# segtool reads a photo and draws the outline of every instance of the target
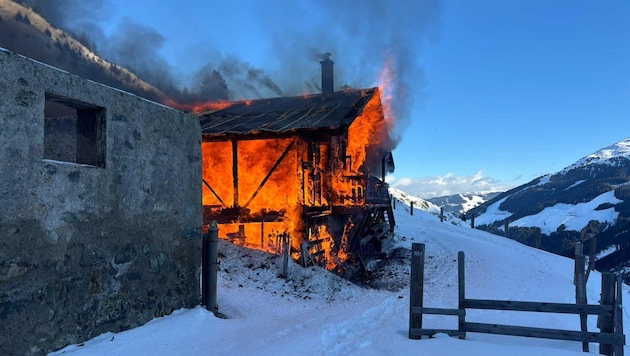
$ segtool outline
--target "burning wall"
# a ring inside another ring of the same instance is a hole
[[[341,247],[349,226],[353,224],[350,215],[363,214],[363,210],[369,203],[368,190],[368,176],[372,174],[373,161],[381,163],[384,151],[379,147],[387,144],[387,135],[378,88],[301,97],[268,99],[234,104],[221,110],[204,113],[201,118],[204,141],[202,145],[203,163],[205,221],[216,220],[220,223],[220,236],[248,246],[274,251],[279,247],[278,236],[285,231],[290,232],[293,251],[299,251],[304,242],[312,239],[320,240],[329,257],[333,249],[338,254],[348,246]],[[338,215],[336,220],[329,218],[335,208]]]

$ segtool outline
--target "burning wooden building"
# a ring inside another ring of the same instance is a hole
[[[364,90],[328,91],[320,94],[225,103],[222,108],[201,113],[204,224],[216,219],[219,224],[221,237],[239,244],[280,253],[282,240],[289,236],[293,258],[300,258],[304,265],[319,264],[340,271],[362,267],[371,259],[382,254],[390,241],[395,223],[387,187],[384,181],[385,172],[393,170],[393,160],[390,152],[383,148],[390,146],[378,87]],[[381,180],[373,174],[382,174]]]

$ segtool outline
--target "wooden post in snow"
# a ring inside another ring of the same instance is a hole
[[[423,307],[423,296],[424,272],[425,244],[413,243],[412,246],[411,265],[410,306],[409,333],[409,339],[415,338],[412,334],[411,329],[422,329],[422,313],[413,313],[413,307]]]
[[[475,218],[474,213],[471,217],[471,228],[474,229],[475,227]]]
[[[412,200],[410,203],[410,215],[414,216],[412,215],[414,215],[413,212],[413,208],[414,204]]]
[[[575,248],[575,258],[574,281],[576,288],[576,304],[587,304],[587,302],[585,272],[585,257],[583,254],[583,246],[581,242],[577,242]],[[580,314],[580,323],[582,332],[587,332],[587,314]],[[589,352],[589,346],[588,342],[582,342],[582,347],[584,352]]]
[[[290,249],[290,236],[288,232],[284,232],[282,235],[283,257],[283,268],[281,276],[286,279],[288,276],[288,264]]]
[[[506,218],[504,222],[505,236],[507,238],[509,238],[509,219]]]
[[[600,305],[605,305],[614,306],[615,296],[615,275],[612,273],[602,273],[602,290],[601,294]],[[613,333],[615,328],[613,316],[598,316],[597,325],[601,333]],[[599,353],[605,355],[613,355],[613,345],[609,344],[600,344],[599,349]]]
[[[443,207],[441,207],[440,210],[440,222],[443,222],[444,220],[444,216]]]
[[[458,254],[458,307],[459,311],[458,318],[458,324],[459,338],[464,340],[466,336],[465,325],[465,312],[466,314],[465,305],[465,255],[463,251],[459,251]]]

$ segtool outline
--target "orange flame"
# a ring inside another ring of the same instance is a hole
[[[182,104],[175,101],[171,99],[168,99],[165,105],[172,107],[181,111],[187,111],[195,113],[200,113],[206,111],[212,111],[221,110],[233,106],[234,102],[227,101],[205,102],[201,102],[189,104]]]

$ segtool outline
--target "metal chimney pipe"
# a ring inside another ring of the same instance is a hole
[[[334,92],[334,75],[333,68],[334,62],[330,59],[331,53],[326,53],[322,55],[322,59],[320,62],[322,70],[321,72],[322,80],[322,94],[329,94]]]

